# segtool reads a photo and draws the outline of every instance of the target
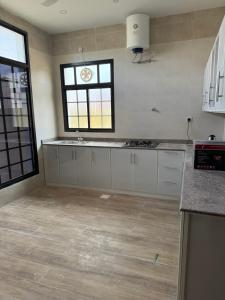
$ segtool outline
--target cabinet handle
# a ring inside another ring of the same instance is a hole
[[[57,161],[58,159],[58,147],[56,147],[55,153],[55,157]]]
[[[75,149],[74,152],[74,160],[77,160],[77,153]]]
[[[163,182],[169,184],[173,185],[177,185],[179,183],[170,181],[165,181]]]
[[[224,96],[222,95],[218,94],[220,93],[220,83],[222,78],[223,80],[224,76],[221,76],[221,74],[219,71],[218,79],[217,94],[216,100],[218,103],[219,99],[220,98]]]
[[[136,158],[136,154],[134,152],[133,157],[133,162],[135,165],[137,161]]]
[[[171,170],[179,170],[180,172],[180,169],[176,167],[166,166],[164,167]]]
[[[172,151],[165,151],[166,154],[173,155],[177,156],[178,154],[178,152],[176,151],[170,150]]]
[[[72,151],[72,160],[76,160],[76,150],[74,148]]]
[[[133,164],[133,153],[131,153],[130,156],[130,164]]]
[[[91,164],[93,164],[95,159],[94,154],[93,150],[92,152],[91,150]]]

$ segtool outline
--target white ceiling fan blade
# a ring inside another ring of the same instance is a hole
[[[57,0],[46,0],[40,4],[44,5],[42,6],[49,7],[53,5],[57,2],[59,1]]]

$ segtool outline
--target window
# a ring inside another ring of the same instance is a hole
[[[63,100],[64,117],[65,131],[105,131],[114,132],[114,95],[113,60],[102,60],[100,61],[96,61],[79,64],[71,64],[61,65],[62,96]]]
[[[28,42],[26,33],[4,22],[0,21],[0,189],[34,175],[38,173],[38,165],[35,136],[32,113],[32,104],[30,82],[30,70],[28,52]]]

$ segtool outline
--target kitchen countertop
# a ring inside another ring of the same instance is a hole
[[[215,171],[197,170],[193,168],[193,153],[192,146],[186,146],[187,148],[185,162],[184,174],[180,208],[182,211],[186,211],[200,213],[216,215],[225,216],[225,171]]]
[[[55,140],[48,140],[41,142],[45,145],[54,145],[69,146],[90,147],[112,148],[118,148],[133,149],[154,150],[168,150],[181,151],[185,151],[186,149],[186,145],[181,143],[169,143],[159,142],[158,146],[154,148],[142,147],[129,147],[124,145],[125,142],[118,141],[89,141],[88,143],[84,143],[87,141],[81,142],[77,142],[74,140],[64,140],[59,139]]]

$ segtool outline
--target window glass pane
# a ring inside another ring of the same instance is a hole
[[[4,150],[6,148],[5,139],[5,135],[4,134],[0,134],[0,150]]]
[[[93,102],[91,103],[90,104],[90,115],[93,116],[101,116],[102,113],[101,102]]]
[[[69,103],[67,104],[68,114],[70,116],[76,116],[78,115],[77,104],[78,103]]]
[[[77,90],[77,96],[78,102],[86,102],[87,100],[87,94],[86,90]]]
[[[90,102],[95,101],[93,102],[100,101],[101,101],[101,90],[99,89],[89,89],[89,100]]]
[[[10,166],[12,178],[14,178],[21,177],[22,175],[22,173],[21,164],[15,164],[17,165]]]
[[[1,153],[0,151],[0,167],[2,167],[7,166],[8,162],[7,161],[7,155],[6,151],[2,151]]]
[[[16,132],[12,133],[7,133],[8,147],[10,148],[19,147],[18,133]]]
[[[17,149],[13,149],[9,150],[10,164],[12,164],[17,163],[21,161],[20,157],[20,153],[19,148],[15,148]]]
[[[9,171],[8,167],[6,168],[0,169],[0,182],[1,184],[6,182],[9,181],[10,177],[9,179]]]
[[[33,164],[31,160],[29,161],[23,162],[23,166],[24,172],[25,175],[33,171]]]
[[[28,147],[24,147],[20,148],[22,149],[22,158],[23,160],[27,160],[32,158],[32,151],[30,146],[26,146]]]
[[[0,132],[4,132],[3,118],[4,117],[0,116]]]
[[[0,56],[6,58],[14,60],[25,63],[26,61],[25,44],[24,37],[23,35],[6,28],[5,27],[0,25],[0,41],[5,41],[0,43]]]
[[[111,68],[110,64],[100,64],[99,67],[100,79],[100,83],[107,83],[111,81]]]
[[[4,81],[6,82],[2,82],[1,87],[2,85],[2,94],[3,98],[10,98],[14,96],[13,87],[13,83],[8,81]]]
[[[67,102],[76,102],[77,100],[77,94],[76,90],[68,90],[70,91],[66,91],[67,98]]]
[[[102,102],[102,115],[107,116],[111,116],[111,102]]]
[[[76,72],[77,84],[94,84],[98,82],[97,65],[92,65],[88,66],[82,66],[76,67]]]
[[[70,129],[75,128],[79,128],[78,121],[78,117],[68,117],[69,124],[69,128],[72,128]]]
[[[103,128],[110,129],[108,128],[112,128],[112,121],[111,116],[106,116],[108,117],[104,116],[103,115],[102,120]]]
[[[64,79],[65,85],[73,85],[75,84],[75,80],[74,67],[67,67],[69,68],[64,68]]]
[[[16,117],[8,116],[6,116],[5,119],[6,123],[6,127],[8,132],[13,131],[17,131],[17,126],[16,128],[17,122]]]
[[[0,63],[1,76],[1,80],[3,80],[12,81],[12,67],[7,65],[1,64]]]
[[[86,117],[79,117],[79,128],[88,128],[88,118]]]
[[[101,89],[102,99],[102,101],[111,101],[111,89],[109,88],[103,88],[105,89]]]
[[[87,104],[85,103],[78,103],[78,106],[79,116],[87,116]]]
[[[23,145],[30,144],[31,142],[30,132],[28,131],[20,131],[20,135],[21,145]]]
[[[90,119],[90,124],[92,129],[97,128],[102,128],[102,121],[101,119],[103,118],[96,116],[91,116]]]

